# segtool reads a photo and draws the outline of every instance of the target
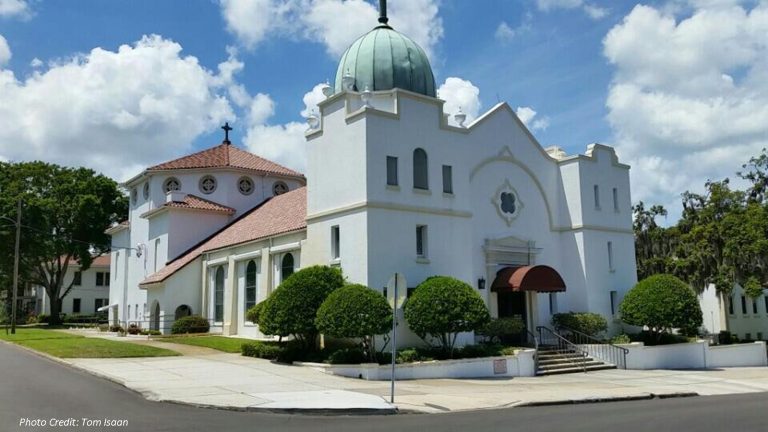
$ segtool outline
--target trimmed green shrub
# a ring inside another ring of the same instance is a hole
[[[627,344],[631,343],[631,339],[629,335],[625,334],[621,334],[617,335],[610,339],[611,344]]]
[[[250,308],[246,312],[246,320],[254,323],[258,324],[260,315],[265,303],[266,302],[262,301]]]
[[[201,333],[206,333],[209,331],[210,327],[208,320],[198,315],[189,315],[181,318],[175,321],[172,326],[171,331],[172,334]]]
[[[330,293],[344,285],[343,277],[340,270],[326,266],[313,266],[298,271],[283,281],[266,301],[259,314],[258,321],[260,329],[264,334],[282,336],[292,335],[307,350],[315,350],[318,333],[315,323],[318,309]]]
[[[127,333],[133,335],[138,335],[141,331],[140,327],[135,323],[132,323],[128,326]]]
[[[673,275],[665,274],[659,274],[647,278],[641,281],[629,291],[619,306],[621,317],[625,323],[638,326],[647,326],[652,334],[659,340],[664,333],[669,333],[672,329],[677,328],[687,335],[695,334],[697,330],[703,323],[702,312],[693,290],[684,282]]]
[[[402,349],[397,352],[396,363],[400,364],[405,363],[410,363],[424,361],[430,361],[434,359],[422,350],[418,348],[411,347]]]
[[[410,328],[420,337],[429,343],[433,340],[437,341],[441,349],[447,353],[448,357],[452,358],[456,340],[459,333],[473,331],[480,329],[490,321],[490,316],[484,302],[478,293],[469,285],[452,277],[440,276],[434,276],[427,279],[416,288],[413,294],[404,304],[404,314]]]
[[[124,329],[124,328],[118,325],[114,325],[109,327],[109,331],[112,332],[118,332],[118,333],[126,331]]]
[[[329,294],[318,310],[315,322],[318,330],[325,335],[338,338],[353,338],[360,339],[363,350],[371,362],[376,361],[375,335],[385,334],[391,330],[392,324],[392,309],[383,295],[363,285],[355,284],[350,284],[336,290]]]
[[[486,337],[490,343],[500,343],[508,341],[512,337],[519,334],[525,330],[525,324],[522,319],[515,317],[505,317],[503,318],[491,319],[489,322],[477,331],[478,335]]]
[[[608,324],[605,318],[600,314],[588,312],[570,312],[568,313],[557,313],[552,316],[552,323],[555,329],[562,331],[573,330],[593,337],[607,330]]]
[[[243,356],[253,357],[272,360],[276,360],[285,349],[285,344],[279,344],[257,341],[251,342],[243,343],[241,347],[241,352]]]
[[[368,354],[362,348],[346,348],[335,351],[329,356],[328,360],[330,364],[358,364],[370,361]]]

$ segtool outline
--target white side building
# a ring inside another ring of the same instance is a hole
[[[70,263],[61,286],[68,287],[72,282],[72,288],[62,301],[61,313],[68,315],[76,314],[89,315],[95,314],[99,308],[108,305],[111,281],[110,264],[110,255],[95,256],[90,267],[83,271],[78,263]],[[37,314],[50,314],[50,299],[45,289],[37,285],[34,290],[37,296]]]
[[[727,296],[716,292],[715,285],[711,284],[698,296],[703,315],[703,329],[710,334],[717,334],[722,331],[726,331],[742,340],[768,340],[768,291],[764,290],[762,295],[756,298],[750,298],[739,284],[734,284],[733,291]]]

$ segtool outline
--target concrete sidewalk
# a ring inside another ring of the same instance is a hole
[[[294,410],[390,413],[395,409],[389,402],[389,382],[359,380],[328,375],[309,367],[292,366],[204,349],[191,350],[182,357],[139,358],[133,359],[67,359],[68,363],[95,374],[109,378],[141,393],[150,400],[167,401],[210,407],[288,411]],[[553,403],[581,402],[604,399],[613,400],[671,396],[683,394],[715,395],[768,391],[768,367],[700,371],[640,370],[613,370],[542,377],[494,379],[447,379],[400,381],[396,383],[395,405],[399,410],[433,413]],[[174,344],[172,348],[182,352],[184,346]]]

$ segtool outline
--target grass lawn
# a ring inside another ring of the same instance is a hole
[[[16,327],[16,334],[6,333],[4,328],[0,328],[0,340],[4,340],[12,342],[16,342],[43,339],[73,339],[82,338],[83,336],[60,332],[42,328],[32,327],[28,328],[20,327]]]
[[[112,358],[145,357],[175,356],[180,354],[173,351],[142,345],[96,338],[91,338],[38,328],[17,328],[16,335],[6,335],[4,329],[0,329],[0,339],[8,341],[61,358]]]
[[[197,337],[178,337],[161,339],[160,341],[165,342],[175,343],[205,347],[229,353],[240,353],[242,344],[248,341],[243,339],[223,337],[224,336],[201,336]]]

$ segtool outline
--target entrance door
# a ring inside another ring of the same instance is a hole
[[[522,320],[527,328],[527,319],[526,296],[525,292],[511,291],[497,292],[498,314],[499,318],[512,317],[516,317]],[[520,334],[502,341],[505,343],[512,344],[524,344],[527,339],[524,334]]]
[[[151,329],[154,330],[160,330],[160,307],[158,302],[155,302],[154,310],[152,312]]]

